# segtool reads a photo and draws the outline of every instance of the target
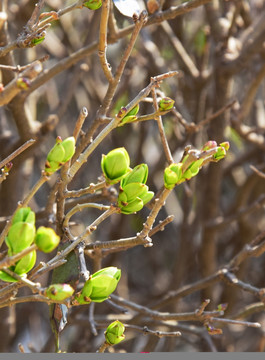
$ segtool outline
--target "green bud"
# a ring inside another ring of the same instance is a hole
[[[227,151],[228,151],[230,147],[230,143],[227,141],[225,142],[223,142],[218,145],[222,147]]]
[[[124,334],[125,328],[123,324],[119,321],[117,320],[113,322],[107,327],[107,328],[105,332],[105,338],[106,342],[110,345],[114,345],[117,344],[123,340],[124,340],[125,336]]]
[[[36,251],[34,250],[28,254],[18,261],[15,266],[13,270],[12,267],[10,269],[19,275],[23,275],[29,272],[34,266],[36,262]]]
[[[12,225],[18,222],[26,222],[30,224],[35,225],[35,214],[31,209],[30,207],[25,207],[27,208],[20,208],[15,214],[12,221]]]
[[[28,254],[21,259],[14,265],[10,266],[10,268],[9,269],[17,274],[22,277],[26,277],[27,272],[29,272],[34,266],[36,262],[36,251],[34,250]],[[0,279],[6,282],[17,282],[17,280],[3,271],[0,271]]]
[[[30,246],[34,240],[35,234],[35,226],[29,223],[23,222],[16,222],[16,223],[12,225],[7,236],[5,240],[7,245],[9,249],[9,255],[13,255],[18,253]]]
[[[183,164],[181,163],[175,163],[170,165],[165,169],[164,174],[164,186],[168,189],[172,189],[174,188],[176,184],[180,183],[180,182],[182,178],[182,168]]]
[[[140,183],[145,184],[147,180],[148,174],[148,168],[147,164],[142,164],[138,165],[129,173],[121,180],[121,186],[122,188],[128,184],[131,183]]]
[[[120,188],[120,192],[118,198],[118,207],[120,208],[121,212],[122,213],[127,214],[131,214],[141,210],[145,204],[151,200],[154,195],[154,193],[150,191],[147,191],[150,189],[145,184],[139,183],[130,183],[126,185],[125,184],[124,188]]]
[[[50,151],[47,156],[47,159],[45,165],[45,170],[47,174],[51,174],[61,168],[61,166],[71,159],[75,152],[75,138],[73,137],[69,137],[62,141],[61,137],[57,136],[56,143]]]
[[[17,280],[13,278],[13,277],[1,270],[0,273],[0,278],[2,281],[9,282],[17,282]]]
[[[143,201],[143,205],[147,204],[153,197],[154,196],[154,192],[150,191],[148,191],[146,192],[140,196],[141,200]]]
[[[197,175],[204,161],[204,159],[200,159],[195,161],[194,161],[183,174],[183,178],[188,179],[189,179]]]
[[[35,242],[38,248],[42,251],[46,253],[48,253],[52,251],[59,245],[60,239],[60,238],[55,232],[52,228],[48,228],[46,227],[42,226],[38,228],[36,233]]]
[[[100,0],[88,0],[90,1],[85,1],[83,4],[83,6],[88,8],[92,10],[94,10],[99,9],[102,5],[102,1]]]
[[[37,38],[32,39],[30,44],[31,46],[35,46],[43,42],[45,38],[46,32],[45,30],[44,32],[43,32],[38,36],[35,37]]]
[[[68,284],[52,284],[44,291],[44,295],[50,299],[53,300],[61,301],[73,295],[74,291],[74,289]]]
[[[121,276],[121,270],[114,267],[108,267],[100,270],[93,274],[86,282],[80,294],[77,295],[75,299],[81,304],[88,304],[93,301],[99,303],[105,301],[109,296],[116,288]]]
[[[217,151],[213,156],[213,160],[218,161],[222,159],[226,156],[226,151],[224,147],[220,146],[218,148],[217,146]]]
[[[203,146],[201,150],[204,151],[206,151],[214,148],[218,146],[217,145],[216,141],[209,140],[211,141],[206,142]]]
[[[160,111],[164,111],[172,109],[174,105],[175,101],[168,97],[167,97],[160,99],[158,106],[159,104],[159,109]]]
[[[137,104],[132,110],[128,112],[124,118],[122,120],[121,124],[124,125],[126,123],[132,122],[136,120],[137,118],[136,114],[139,112],[139,104]],[[123,108],[121,109],[125,109],[127,108]]]
[[[135,213],[139,211],[143,208],[144,205],[143,200],[138,197],[129,203],[125,203],[119,202],[118,205],[120,209],[120,212],[127,215]]]
[[[61,145],[62,145],[65,151],[64,157],[62,162],[65,163],[71,159],[75,152],[75,138],[72,136],[71,136],[62,141]]]
[[[129,166],[130,164],[130,160],[129,155],[125,148],[121,147],[122,148],[117,148],[111,151],[106,155],[102,155],[101,166],[102,170],[107,182],[110,184],[114,184],[120,181],[122,177],[126,175],[131,170]]]
[[[125,188],[120,188],[120,192],[118,198],[118,202],[121,202],[128,203],[132,201],[137,197],[141,197],[139,196],[144,193],[148,190],[148,188],[145,184],[137,183],[130,183],[127,185],[123,187]]]

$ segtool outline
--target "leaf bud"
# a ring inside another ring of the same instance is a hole
[[[173,189],[178,182],[179,184],[182,178],[182,168],[183,164],[181,163],[173,163],[166,168],[164,172],[164,184],[165,188],[169,189]]]
[[[113,345],[117,344],[126,338],[124,334],[125,328],[123,324],[119,321],[117,320],[113,322],[107,327],[107,328],[105,332],[105,337],[106,343],[110,344],[108,345]]]
[[[83,4],[83,6],[88,8],[92,10],[96,10],[100,8],[102,5],[102,1],[100,0],[88,0],[90,1],[85,1]]]
[[[60,238],[55,232],[52,228],[49,228],[42,226],[37,229],[37,230],[35,238],[35,242],[39,250],[43,251],[44,253],[48,253],[52,251],[59,245],[60,239]]]
[[[145,184],[147,180],[148,174],[148,168],[147,164],[143,164],[145,163],[138,165],[129,173],[121,180],[121,186],[122,188],[128,184],[131,183],[140,183]]]
[[[216,141],[210,140],[206,142],[203,146],[201,150],[202,151],[206,151],[214,148],[218,146],[217,145]]]
[[[45,288],[44,295],[47,297],[52,300],[62,301],[69,297],[73,295],[74,291],[74,289],[68,284],[51,284],[46,290]]]
[[[114,184],[120,181],[122,177],[126,175],[131,170],[129,166],[130,164],[130,160],[129,155],[125,148],[121,147],[110,151],[107,155],[102,155],[101,166],[104,175],[108,184]]]
[[[16,273],[21,276],[29,272],[34,266],[36,262],[36,252],[34,249],[33,251],[26,255],[18,261],[15,265],[14,269],[11,268],[13,268],[12,265],[10,269]]]
[[[116,288],[121,276],[121,270],[115,267],[107,267],[98,271],[91,276],[86,282],[80,294],[76,295],[76,300],[81,304],[88,304],[91,302],[97,302],[99,303],[105,301],[109,296]]]
[[[20,208],[15,214],[12,221],[12,225],[18,222],[26,222],[30,224],[35,225],[35,214],[31,209],[30,207],[22,207],[24,208]]]
[[[18,253],[30,246],[33,243],[35,235],[35,226],[29,223],[25,222],[16,222],[16,223],[12,225],[5,240],[9,250],[8,254],[13,255]]]
[[[158,107],[159,105],[159,110],[162,111],[166,111],[172,109],[174,105],[175,101],[172,99],[168,97],[164,97],[166,98],[162,98],[159,102]]]

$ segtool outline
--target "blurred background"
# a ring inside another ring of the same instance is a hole
[[[98,327],[98,337],[91,331],[89,306],[82,306],[71,309],[68,315],[68,323],[61,335],[61,349],[68,352],[95,352],[103,341],[104,325],[117,318],[125,323],[146,326],[153,330],[182,331],[182,337],[160,337],[147,335],[128,327],[125,340],[109,351],[132,352],[148,351],[153,352],[205,351],[244,352],[265,351],[265,327],[264,306],[259,290],[264,288],[264,256],[262,251],[257,257],[248,257],[236,269],[229,268],[230,261],[259,235],[261,243],[264,236],[264,178],[254,171],[251,165],[262,172],[264,168],[265,131],[264,100],[265,52],[264,48],[265,22],[265,2],[261,0],[213,0],[173,19],[154,23],[142,29],[125,69],[109,113],[111,118],[150,83],[150,77],[177,69],[181,75],[163,81],[160,91],[175,101],[175,109],[162,118],[174,162],[180,161],[185,145],[201,148],[207,140],[230,141],[230,149],[225,160],[202,169],[198,176],[174,189],[158,216],[156,222],[174,214],[174,221],[152,237],[153,246],[102,252],[102,266],[116,266],[122,269],[122,276],[115,294],[135,303],[164,312],[191,312],[199,308],[204,299],[211,299],[206,310],[215,310],[220,303],[228,303],[225,318],[236,318],[242,312],[242,320],[261,323],[260,329],[240,325],[220,323],[223,335],[210,335],[203,324],[193,321],[167,324],[132,312],[122,314],[106,302],[95,306],[94,317]],[[96,50],[78,60],[70,67],[65,66],[65,59],[98,40],[101,10],[93,11],[84,8],[71,11],[52,23],[42,44],[28,49],[17,49],[10,55],[0,58],[2,64],[24,65],[49,55],[49,59],[43,63],[45,71],[54,70],[50,77],[14,98],[10,104],[0,108],[0,147],[2,160],[18,146],[32,137],[37,139],[37,145],[16,160],[8,178],[0,186],[0,228],[15,209],[17,204],[39,178],[47,153],[58,135],[64,138],[72,134],[80,110],[85,106],[89,112],[83,128],[84,132],[89,129],[105,96],[108,84],[101,67]],[[163,171],[167,165],[156,122],[151,120],[117,128],[100,144],[77,174],[69,186],[70,190],[84,188],[101,176],[100,157],[114,148],[124,146],[130,154],[132,167],[145,161],[149,167],[148,187],[156,193],[163,184]],[[54,348],[47,303],[27,303],[0,309],[0,352],[18,352],[18,343],[23,344],[26,352],[53,352]],[[114,215],[94,232],[91,239],[103,241],[131,237],[140,231],[150,210],[146,208],[134,215]],[[7,11],[9,27],[1,30],[1,43],[15,41],[33,12],[36,0],[2,1],[0,11]],[[208,286],[196,289],[163,304],[162,300],[170,293],[213,275],[226,266],[240,281],[249,286],[237,286],[219,277]],[[44,209],[56,179],[55,175],[36,195],[30,205],[36,213],[38,225],[47,225],[47,218]],[[116,70],[129,38],[124,36],[108,45],[107,57],[112,69]],[[101,213],[87,209],[74,216],[73,234],[78,235]],[[119,29],[124,29],[132,25],[133,21],[112,7],[112,15]],[[73,1],[46,0],[43,11],[57,11],[73,3]],[[68,199],[65,208],[70,209],[74,204],[90,201],[109,204],[109,197]],[[169,12],[184,1],[167,0],[162,2],[157,1],[158,11]],[[140,116],[153,112],[152,102],[146,101],[140,104]],[[14,72],[2,70],[2,82],[5,86],[14,76]],[[51,281],[51,272],[37,280],[45,286]],[[88,269],[93,273],[94,259],[92,252],[87,258]],[[23,130],[23,116],[30,125],[31,133]],[[51,255],[38,254],[38,261],[47,261]],[[150,0],[138,3],[150,10]],[[31,292],[23,287],[19,292],[24,295]]]

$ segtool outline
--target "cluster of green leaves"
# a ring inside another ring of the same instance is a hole
[[[101,167],[106,180],[107,184],[115,184],[120,182],[118,200],[117,204],[122,214],[132,214],[142,209],[144,205],[150,201],[154,195],[153,191],[149,191],[149,187],[146,184],[148,176],[148,168],[147,164],[140,164],[131,169],[130,166],[130,158],[128,153],[124,147],[120,148],[117,148],[102,156]]]
[[[8,248],[8,256],[12,256],[17,254],[28,248],[30,246],[35,242],[39,250],[47,253],[52,251],[59,245],[60,238],[54,231],[52,228],[47,228],[43,226],[39,227],[36,231],[35,222],[35,214],[29,207],[25,207],[18,210],[14,215],[10,229],[5,239],[6,244]],[[33,250],[19,260],[13,265],[9,267],[10,270],[23,277],[34,267],[36,260],[36,250]],[[3,270],[0,273],[0,279],[9,282],[14,282],[18,281]]]
[[[164,184],[167,189],[171,189],[185,181],[190,179],[198,174],[199,170],[206,164],[210,162],[217,162],[224,158],[229,148],[229,142],[224,142],[218,145],[215,141],[209,141],[199,150],[187,150],[182,159],[179,163],[172,163],[165,169],[164,174]]]

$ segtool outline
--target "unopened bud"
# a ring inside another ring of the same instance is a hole
[[[48,253],[52,251],[59,245],[60,239],[60,238],[55,232],[52,228],[49,228],[42,226],[38,228],[36,233],[35,242],[39,250],[43,251],[44,253]]]
[[[105,338],[106,342],[110,345],[114,345],[119,343],[126,338],[124,334],[125,328],[123,324],[119,321],[117,320],[113,322],[107,327],[107,328],[105,332]]]
[[[114,184],[120,181],[122,177],[126,175],[131,170],[129,166],[130,164],[130,160],[129,155],[125,148],[123,147],[121,148],[117,148],[111,151],[106,155],[102,155],[101,166],[102,170],[107,182],[110,184]]]
[[[74,291],[74,289],[68,284],[52,284],[44,291],[44,295],[50,299],[53,300],[62,301],[69,297],[73,295]]]
[[[171,109],[172,108],[173,108],[175,101],[172,99],[168,97],[167,97],[160,99],[158,106],[159,104],[159,110],[162,111],[166,111]]]
[[[102,5],[102,1],[100,0],[88,0],[90,1],[85,1],[83,4],[83,6],[88,8],[92,10],[94,10],[99,9]]]

